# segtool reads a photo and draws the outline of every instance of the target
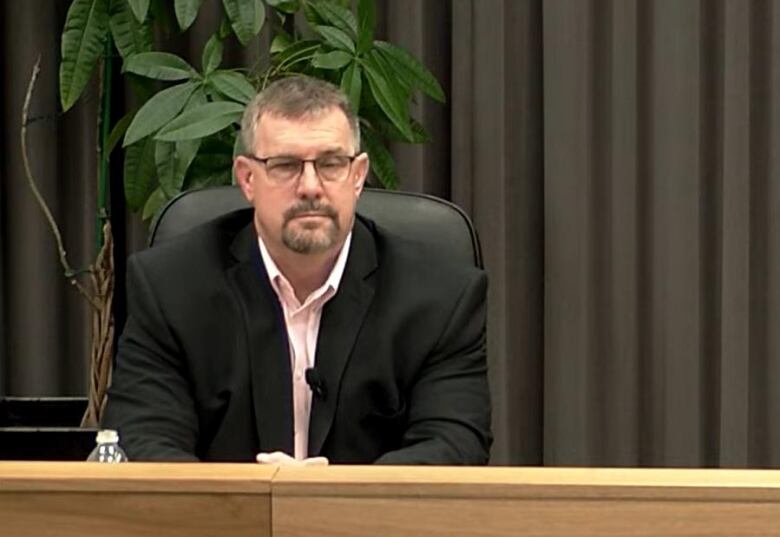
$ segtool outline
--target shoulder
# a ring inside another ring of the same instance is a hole
[[[252,223],[253,209],[249,208],[228,213],[169,240],[131,255],[129,263],[142,265],[145,269],[155,271],[190,271],[206,268],[211,265],[223,266],[231,261],[230,249],[237,236]]]
[[[484,271],[468,261],[442,252],[442,248],[433,248],[430,243],[402,236],[369,222],[367,226],[374,243],[376,254],[375,270],[366,281],[373,291],[373,301],[369,317],[382,334],[380,339],[392,348],[405,349],[401,352],[411,363],[434,352],[437,345],[463,337],[478,336],[484,328],[487,302],[487,277]]]
[[[426,240],[403,237],[369,219],[361,217],[356,223],[368,229],[375,245],[377,257],[377,270],[380,285],[390,285],[395,288],[411,288],[422,294],[446,292],[458,294],[458,290],[475,282],[486,282],[486,275],[484,271],[472,263],[467,262],[448,251],[445,244],[432,244]]]

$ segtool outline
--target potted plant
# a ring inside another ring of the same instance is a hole
[[[95,261],[84,271],[71,268],[57,226],[26,164],[27,177],[56,238],[65,277],[93,305],[90,399],[81,425],[95,427],[99,422],[110,377],[113,336],[113,257],[109,212],[106,202],[109,157],[123,147],[123,181],[126,205],[149,221],[166,202],[184,190],[232,183],[231,163],[234,155],[240,151],[239,123],[244,108],[258,91],[277,78],[298,74],[322,78],[342,87],[360,116],[361,138],[371,160],[373,176],[379,185],[394,189],[398,183],[393,160],[386,146],[388,141],[421,143],[429,139],[425,130],[409,113],[410,102],[421,93],[443,103],[445,94],[433,75],[405,49],[375,38],[375,0],[221,0],[222,18],[203,48],[199,66],[176,54],[157,49],[153,36],[187,31],[198,15],[204,0],[72,0],[61,38],[60,95],[63,112],[69,110],[79,99],[97,70],[98,74],[99,132],[98,222],[103,232]],[[272,35],[268,52],[255,67],[228,68],[223,65],[224,42],[235,38],[244,47],[256,41],[263,27]],[[116,111],[110,110],[114,64],[121,64],[122,79],[132,83],[139,105],[111,124]],[[32,75],[23,113],[22,147],[27,164],[26,130],[27,114],[37,75],[37,65]]]

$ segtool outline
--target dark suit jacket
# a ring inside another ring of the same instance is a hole
[[[258,452],[293,451],[292,387],[288,347],[281,309],[265,274],[252,221],[252,209],[228,214],[177,239],[131,256],[128,266],[128,320],[120,341],[103,427],[119,429],[120,439],[131,460],[175,460],[252,461]],[[315,359],[325,392],[312,398],[308,456],[327,456],[332,463],[483,464],[488,460],[490,442],[490,405],[486,374],[485,333],[486,276],[483,271],[433,259],[423,247],[385,232],[368,219],[356,218],[349,256],[338,293],[324,307]]]

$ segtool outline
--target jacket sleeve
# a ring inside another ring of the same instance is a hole
[[[376,460],[375,464],[393,464],[480,465],[488,462],[492,436],[490,430],[491,411],[486,362],[486,275],[482,271],[466,284],[433,351],[427,358],[411,390],[408,402],[408,421],[400,449],[386,453]]]
[[[147,277],[142,263],[138,256],[132,256],[128,262],[128,319],[119,344],[105,413],[101,426],[118,430],[121,444],[131,460],[194,461],[198,430],[198,425],[193,398],[187,376],[183,355],[157,300],[155,290]]]

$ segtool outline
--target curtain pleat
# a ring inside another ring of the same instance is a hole
[[[777,2],[594,1],[579,3],[544,1],[545,217],[545,463],[659,466],[776,466],[780,452],[772,419],[775,415],[777,301],[773,297],[779,269],[775,252],[778,167],[771,148],[777,148],[775,111],[780,93],[777,80]]]

